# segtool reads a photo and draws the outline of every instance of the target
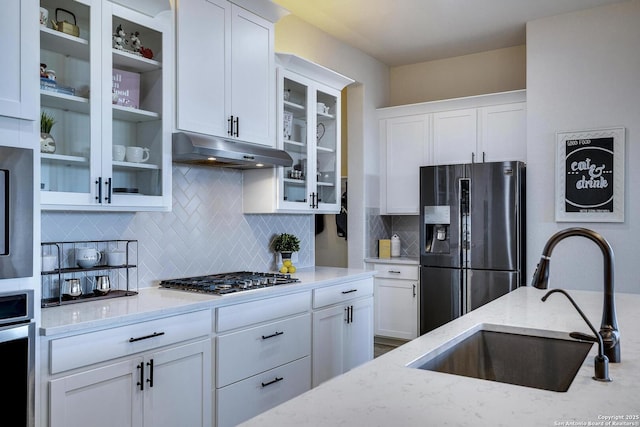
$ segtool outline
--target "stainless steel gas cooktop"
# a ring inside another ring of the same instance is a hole
[[[299,279],[291,277],[291,274],[271,273],[249,272],[233,272],[229,273],[224,273],[186,278],[174,279],[161,281],[160,286],[163,287],[188,291],[221,295],[249,290],[298,282]]]

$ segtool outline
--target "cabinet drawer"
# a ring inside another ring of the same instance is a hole
[[[221,332],[269,321],[301,313],[309,310],[310,298],[310,292],[303,292],[295,294],[271,298],[267,298],[255,301],[217,308],[217,331]]]
[[[211,333],[211,310],[203,310],[129,325],[125,326],[52,340],[50,344],[50,372],[53,374],[136,353],[204,336],[208,337]]]
[[[236,332],[218,336],[216,363],[217,367],[217,375],[216,379],[218,388],[287,363],[310,354],[311,348],[311,325],[310,314],[303,315]]]
[[[297,396],[310,389],[311,385],[311,368],[310,357],[308,356],[290,363],[230,385],[218,390],[216,395],[217,423],[218,427],[234,426],[277,405]]]
[[[341,284],[313,290],[313,307],[314,309],[369,295],[373,295],[373,278],[348,282]]]
[[[379,264],[374,264],[374,268],[377,272],[375,276],[377,278],[390,278],[399,279],[418,280],[419,272],[419,266],[415,265],[407,265],[391,264],[377,263]]]

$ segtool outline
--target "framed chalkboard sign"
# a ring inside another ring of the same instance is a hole
[[[608,128],[603,129],[584,131],[560,132],[556,134],[557,147],[556,166],[557,175],[556,190],[556,222],[624,222],[624,164],[625,128]]]

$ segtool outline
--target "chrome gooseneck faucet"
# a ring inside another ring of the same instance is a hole
[[[604,280],[604,295],[602,319],[599,333],[604,343],[604,351],[610,362],[617,363],[621,362],[620,349],[620,334],[618,328],[614,297],[614,257],[612,249],[608,242],[598,233],[592,230],[577,227],[562,230],[550,237],[545,246],[539,263],[534,274],[531,285],[540,289],[548,289],[550,255],[553,249],[561,240],[573,236],[581,236],[589,239],[598,245],[603,254]]]

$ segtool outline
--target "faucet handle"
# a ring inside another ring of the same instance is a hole
[[[594,336],[590,335],[580,332],[572,332],[569,334],[572,338],[584,341],[592,342],[596,342],[599,340]]]

